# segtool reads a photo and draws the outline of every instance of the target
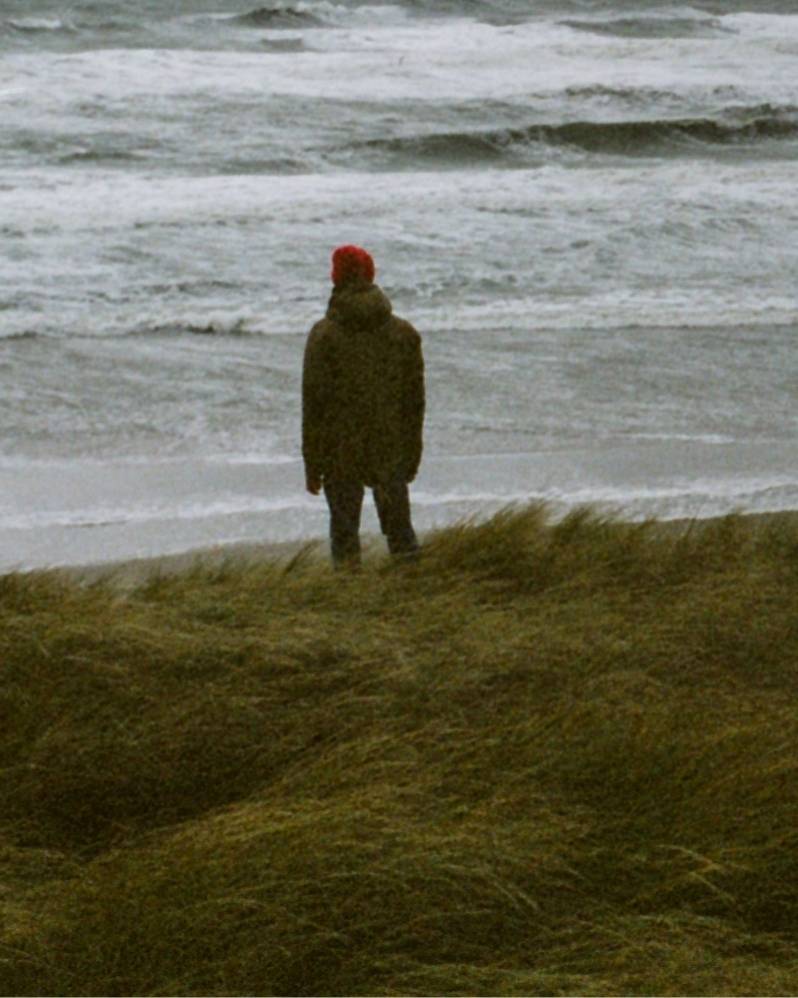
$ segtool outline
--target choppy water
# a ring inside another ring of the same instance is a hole
[[[687,5],[646,0],[326,2],[259,5],[258,0],[3,1],[0,23],[0,568],[148,554],[228,540],[318,535],[326,529],[323,501],[303,495],[299,448],[299,372],[306,331],[327,303],[330,249],[342,242],[361,242],[376,256],[379,282],[425,337],[429,394],[426,457],[414,494],[421,527],[526,498],[549,498],[559,510],[586,500],[667,516],[798,507],[798,308],[794,281],[798,268],[798,10],[792,1],[705,0]]]

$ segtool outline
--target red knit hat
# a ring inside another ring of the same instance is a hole
[[[366,250],[354,245],[344,245],[337,248],[332,255],[332,266],[331,279],[336,286],[350,278],[357,277],[365,280],[370,283],[374,281],[375,271],[375,265],[372,257]]]

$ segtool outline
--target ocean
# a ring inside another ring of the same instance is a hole
[[[273,541],[324,536],[327,522],[325,500],[305,494],[300,456],[300,365],[307,331],[327,307],[331,250],[340,243],[361,243],[376,257],[378,283],[424,337],[428,398],[424,462],[412,492],[416,524],[423,530],[532,500],[547,501],[555,516],[585,502],[639,520],[798,508],[798,8],[793,0],[403,0],[397,3],[229,0],[0,0],[0,570],[157,555],[235,541]],[[377,530],[369,503],[363,530]]]

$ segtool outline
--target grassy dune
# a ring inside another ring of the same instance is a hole
[[[798,992],[798,542],[795,520],[729,518],[678,530],[614,523],[581,512],[553,527],[533,508],[435,534],[417,565],[375,562],[356,575],[337,575],[314,558],[207,569],[156,579],[128,594],[109,584],[82,587],[54,574],[0,578],[0,991],[4,994],[316,994],[785,994]]]

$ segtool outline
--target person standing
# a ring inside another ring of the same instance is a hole
[[[424,369],[421,338],[410,323],[394,315],[390,301],[375,282],[375,264],[369,253],[360,247],[345,244],[332,253],[332,291],[325,316],[310,331],[304,353],[302,385],[302,447],[307,491],[316,496],[323,488],[330,512],[331,555],[335,567],[360,564],[360,518],[366,486],[372,489],[381,529],[392,555],[414,556],[420,547],[411,522],[409,484],[414,480],[421,460],[425,402]]]

